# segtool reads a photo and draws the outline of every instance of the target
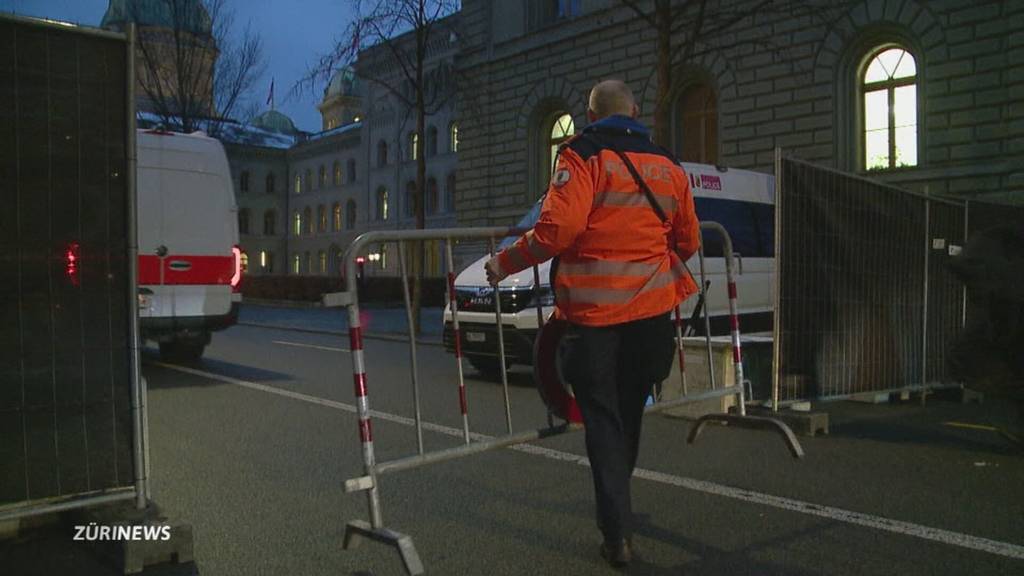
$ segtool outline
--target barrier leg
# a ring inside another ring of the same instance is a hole
[[[470,433],[468,417],[468,409],[465,386],[462,362],[461,336],[459,327],[457,299],[455,292],[455,277],[451,241],[449,236],[446,243],[446,256],[448,271],[449,304],[452,312],[453,330],[455,349],[460,407],[463,423],[464,440],[465,444],[470,444]]]
[[[405,242],[398,242],[399,264],[401,271],[403,294],[407,315],[407,322],[409,334],[411,370],[414,406],[414,415],[417,439],[418,453],[422,454],[424,451],[418,376],[418,367],[416,351],[416,339],[413,316],[408,284],[408,278],[405,255]]]
[[[507,370],[504,341],[503,328],[499,287],[494,287],[494,297],[496,321],[496,331],[498,339],[498,344],[499,366],[503,391],[507,426],[507,432],[512,433],[512,425]],[[490,237],[490,254],[492,258],[495,254],[495,242],[494,237]]]
[[[682,394],[687,395],[687,388],[685,370],[685,353],[683,343],[682,320],[679,305],[674,310],[675,317],[676,335],[678,355],[681,386]]]
[[[375,529],[368,523],[359,519],[347,523],[344,539],[344,550],[355,549],[363,539],[369,539],[395,547],[400,555],[405,569],[408,574],[415,576],[425,574],[425,570],[410,536],[384,528]]]

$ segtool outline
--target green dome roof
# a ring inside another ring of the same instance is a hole
[[[294,134],[298,132],[291,119],[287,116],[275,110],[270,110],[254,118],[250,123],[253,126],[267,131],[285,134]]]
[[[332,97],[336,96],[357,97],[361,97],[361,84],[351,68],[346,67],[335,72],[324,92],[323,100],[327,100]]]
[[[127,22],[134,22],[138,25],[171,28],[179,27],[194,33],[208,36],[211,35],[211,19],[201,0],[177,0],[171,3],[164,0],[110,0],[101,24],[102,29],[125,30]]]

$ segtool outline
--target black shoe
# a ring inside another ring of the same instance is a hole
[[[613,542],[605,541],[600,548],[600,554],[612,567],[621,568],[627,566],[633,560],[633,551],[630,539],[621,539]]]

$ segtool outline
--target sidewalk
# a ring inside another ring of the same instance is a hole
[[[340,335],[348,335],[348,317],[347,310],[343,308],[299,308],[247,303],[243,302],[240,309],[238,324],[242,325]],[[404,307],[392,308],[367,306],[360,308],[360,322],[365,337],[398,340],[407,340],[408,336],[407,315]],[[422,308],[421,313],[421,331],[417,342],[440,345],[442,336],[442,308]]]

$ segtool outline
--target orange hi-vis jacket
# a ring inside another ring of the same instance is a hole
[[[613,116],[588,126],[582,134],[562,145],[540,217],[534,228],[498,255],[502,270],[510,275],[558,255],[553,277],[557,309],[569,322],[589,326],[610,326],[654,316],[669,311],[698,290],[683,263],[699,249],[700,233],[688,177],[668,152],[652,143],[644,126],[624,116]],[[672,223],[663,223],[615,150],[626,153]],[[674,239],[674,250],[669,249],[670,239]]]

